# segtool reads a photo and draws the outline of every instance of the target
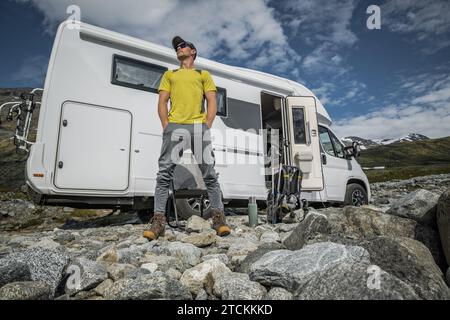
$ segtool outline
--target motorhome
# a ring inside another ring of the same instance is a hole
[[[129,208],[139,209],[152,208],[162,137],[162,129],[157,110],[159,81],[166,70],[180,68],[173,49],[84,23],[73,26],[72,22],[64,21],[58,27],[47,70],[39,114],[36,142],[27,141],[24,131],[15,139],[29,147],[29,155],[26,165],[26,183],[39,204],[78,207]],[[301,197],[312,203],[338,203],[352,205],[360,205],[370,202],[370,189],[368,180],[355,158],[358,154],[357,147],[347,148],[337,137],[331,128],[332,120],[319,99],[306,87],[294,81],[259,71],[223,64],[198,56],[195,61],[195,68],[209,71],[217,87],[217,115],[211,129],[213,147],[224,203],[228,205],[247,205],[249,197],[254,197],[261,208],[265,205],[272,177],[266,174],[265,150],[269,141],[261,132],[265,129],[278,129],[280,133],[282,161],[288,165],[298,166],[303,174],[301,185]],[[178,164],[174,173],[174,189],[206,189],[196,164]],[[176,201],[179,211],[194,215],[199,209],[199,197],[187,197]],[[231,157],[242,157],[243,161],[227,161]],[[237,139],[214,139],[233,135]],[[209,203],[206,197],[204,204],[207,211]],[[191,157],[188,151],[182,157]]]

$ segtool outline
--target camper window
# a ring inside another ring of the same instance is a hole
[[[167,68],[149,63],[137,60],[122,56],[114,55],[113,58],[112,77],[111,82],[113,84],[141,90],[153,92],[157,93],[160,81]]]
[[[217,88],[217,115],[224,117],[228,116],[227,115],[227,100],[226,89],[218,87]]]
[[[216,97],[216,102],[217,110],[216,115],[219,116],[223,117],[227,117],[227,101],[226,90],[225,88],[215,87],[217,88]],[[203,105],[202,110],[205,111],[206,109],[206,99],[203,100]]]
[[[305,126],[304,109],[299,107],[293,107],[292,110],[293,121],[294,139],[294,143],[297,144],[306,144]]]

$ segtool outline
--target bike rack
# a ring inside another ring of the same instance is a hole
[[[13,113],[16,113],[16,128],[15,133],[12,137],[16,148],[16,154],[19,149],[29,152],[29,147],[35,143],[28,140],[29,131],[31,126],[31,122],[34,110],[37,105],[41,105],[41,101],[35,101],[35,96],[37,91],[43,91],[43,88],[36,88],[26,95],[21,93],[21,101],[13,101],[4,103],[0,107],[0,116],[3,108],[10,107],[6,117],[7,121],[13,121]],[[0,122],[1,124],[1,117]]]

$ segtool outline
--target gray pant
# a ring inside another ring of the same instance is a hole
[[[154,212],[158,212],[165,213],[168,196],[169,184],[173,177],[173,172],[181,157],[183,150],[191,149],[201,172],[206,186],[210,203],[212,208],[223,210],[223,206],[220,187],[214,167],[215,163],[214,157],[214,153],[212,148],[210,131],[206,124],[181,124],[169,122],[163,132],[163,138],[160,156],[158,162],[159,166],[159,170],[157,174],[154,207]]]

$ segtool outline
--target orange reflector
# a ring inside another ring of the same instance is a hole
[[[33,176],[36,177],[44,177],[44,174],[42,173],[34,173]]]

